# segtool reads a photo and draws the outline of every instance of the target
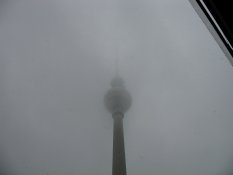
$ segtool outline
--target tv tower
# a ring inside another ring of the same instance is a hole
[[[105,102],[106,107],[111,114],[114,122],[113,133],[113,149],[112,170],[112,175],[126,175],[126,165],[125,154],[124,139],[123,124],[123,120],[125,112],[128,110],[131,104],[131,97],[129,93],[125,88],[123,79],[118,75],[118,68],[117,70],[118,65],[116,63],[116,76],[112,79],[111,86],[110,90],[107,93],[104,100]]]

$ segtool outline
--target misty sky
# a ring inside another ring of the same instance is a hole
[[[229,175],[233,173],[233,110],[233,68],[203,23],[187,0],[5,0],[0,2],[0,175],[110,175],[112,163],[112,117],[105,109],[103,103],[103,96],[110,87],[110,82],[115,70],[114,66],[115,58],[119,58],[120,75],[124,78],[133,98],[133,103],[124,120],[125,141],[127,168],[128,175]]]

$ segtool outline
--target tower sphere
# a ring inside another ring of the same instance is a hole
[[[112,113],[119,112],[124,113],[128,110],[131,105],[131,97],[129,93],[124,86],[124,82],[123,79],[117,76],[112,80],[111,85],[112,86],[110,90],[109,90],[105,96],[105,100],[104,98],[106,108]]]

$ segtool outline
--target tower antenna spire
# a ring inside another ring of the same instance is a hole
[[[120,44],[116,43],[116,51],[115,64],[115,72],[116,76],[119,76],[119,45]]]

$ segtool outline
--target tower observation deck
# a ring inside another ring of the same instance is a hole
[[[123,79],[118,76],[117,76],[112,80],[111,85],[112,86],[110,89],[107,93],[104,100],[105,101],[105,105],[108,110],[112,115],[114,121],[113,134],[113,149],[112,170],[112,175],[126,175],[126,165],[125,154],[124,139],[123,124],[123,120],[125,112],[128,110],[131,104],[131,97],[129,93],[125,88]]]

